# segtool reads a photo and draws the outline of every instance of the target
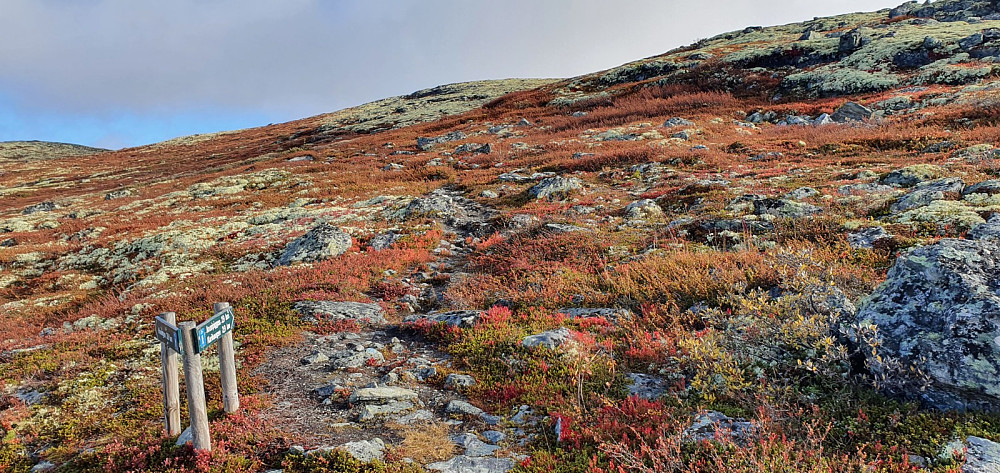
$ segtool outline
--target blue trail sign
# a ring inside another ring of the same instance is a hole
[[[232,308],[230,307],[216,313],[204,322],[196,326],[195,331],[196,351],[200,353],[221,339],[223,335],[233,330],[235,317]]]
[[[155,337],[162,342],[168,347],[178,353],[182,351],[180,340],[180,334],[179,329],[159,316],[155,316]]]

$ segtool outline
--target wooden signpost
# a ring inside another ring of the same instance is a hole
[[[239,410],[239,404],[232,333],[235,323],[235,315],[229,303],[215,303],[212,317],[200,324],[189,321],[176,325],[176,315],[170,311],[155,318],[155,336],[161,343],[161,360],[163,375],[164,415],[166,430],[172,436],[180,434],[181,430],[177,356],[183,353],[183,367],[186,381],[188,406],[194,450],[211,451],[211,445],[201,360],[201,353],[215,343],[219,342],[220,372],[222,385],[224,410],[227,414]]]

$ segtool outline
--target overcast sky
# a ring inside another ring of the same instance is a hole
[[[752,25],[776,25],[852,11],[871,11],[900,4],[903,0],[697,0],[520,0],[498,1],[454,0],[0,0],[0,141],[37,139],[115,148],[145,144],[184,135],[264,125],[301,118],[445,83],[511,77],[569,77],[612,67],[718,34]]]

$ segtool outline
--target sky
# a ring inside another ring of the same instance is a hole
[[[808,20],[814,17],[894,7],[903,0],[605,0],[168,0],[0,0],[0,140],[38,140],[67,142],[115,149],[152,143],[179,136],[281,123],[442,84],[484,79],[570,77],[614,67],[722,33],[754,25],[767,26]]]

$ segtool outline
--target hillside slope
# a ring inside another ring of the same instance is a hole
[[[108,150],[72,144],[37,141],[7,141],[0,143],[0,161],[17,161],[21,162],[54,159],[73,156],[83,156],[101,153]]]
[[[950,0],[724,34],[647,59],[576,78],[447,86],[319,117],[74,158],[4,164],[0,184],[0,470],[131,471],[347,471],[836,472],[993,471],[1000,462],[1000,332],[1000,109],[996,102],[1000,23],[995,2]],[[233,304],[242,412],[224,415],[214,348],[204,356],[213,452],[197,454],[163,432],[158,344],[153,337],[153,316],[171,310],[181,320],[205,321],[215,301]]]

